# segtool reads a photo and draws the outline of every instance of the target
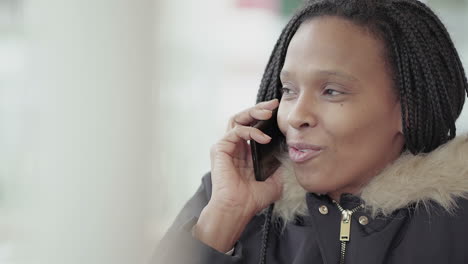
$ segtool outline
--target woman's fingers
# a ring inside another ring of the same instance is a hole
[[[254,127],[240,126],[236,126],[225,135],[223,139],[221,139],[218,143],[213,146],[212,152],[223,152],[231,156],[234,156],[238,147],[238,143],[249,140],[254,140],[259,143],[263,144],[270,143],[271,137],[267,135],[260,130]]]
[[[237,114],[230,119],[227,130],[229,131],[238,125],[244,126],[248,126],[256,120],[266,120],[270,118],[272,114],[272,110],[278,107],[279,102],[277,98],[269,101],[259,103],[253,107],[247,109]]]
[[[246,141],[248,140],[252,140],[252,139],[259,143],[265,144],[270,142],[271,138],[271,137],[260,130],[258,128],[245,126],[236,126],[229,132],[225,135],[224,140],[235,144],[240,141],[242,140]]]

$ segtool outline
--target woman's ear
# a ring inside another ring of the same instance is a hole
[[[398,125],[398,130],[402,135],[403,133],[403,127],[402,129],[403,125],[401,112],[401,108],[400,111],[399,117],[397,123],[398,121],[397,127]]]
[[[394,110],[396,126],[397,130],[402,134],[403,134],[403,128],[402,130],[403,125],[402,118],[401,104],[399,100],[395,105],[395,109]]]

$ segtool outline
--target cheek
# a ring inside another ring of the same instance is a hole
[[[359,126],[362,121],[361,119],[362,115],[358,114],[355,108],[343,106],[333,105],[334,106],[324,107],[323,106],[320,117],[320,126],[324,131],[324,132],[331,141],[336,143],[338,143],[334,141],[346,140],[347,137],[352,136],[359,133]]]
[[[342,107],[325,108],[321,120],[321,128],[329,150],[326,161],[323,162],[323,166],[330,174],[343,175],[354,167],[356,160],[362,158],[362,152],[367,153],[369,145],[376,147],[369,138],[381,133],[372,128],[375,121],[369,116],[369,112],[359,107],[347,107],[346,105]],[[341,164],[337,168],[336,164]]]
[[[386,148],[391,141],[394,135],[398,131],[393,125],[394,121],[392,116],[387,112],[378,107],[356,107],[347,111],[343,111],[341,116],[330,117],[324,120],[329,133],[332,134],[334,144],[337,152],[336,154],[339,159],[344,161],[354,161],[362,159],[365,160],[370,158],[369,156],[375,155],[382,151],[382,148]]]
[[[286,135],[287,128],[288,124],[287,119],[289,112],[288,106],[285,105],[287,104],[281,103],[280,103],[277,115],[277,123],[280,130],[283,134],[284,135]]]

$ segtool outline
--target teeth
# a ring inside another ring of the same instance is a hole
[[[308,149],[304,149],[302,150],[298,150],[304,153],[311,151]]]

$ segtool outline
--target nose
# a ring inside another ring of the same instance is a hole
[[[317,115],[315,104],[309,100],[304,100],[304,97],[298,100],[289,113],[288,118],[288,122],[290,126],[296,129],[301,129],[309,127],[313,127],[317,125],[317,118],[316,113]]]

